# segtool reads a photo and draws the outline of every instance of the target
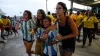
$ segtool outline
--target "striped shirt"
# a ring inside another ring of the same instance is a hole
[[[51,42],[55,39],[54,38],[57,34],[58,33],[54,30],[50,31],[48,34],[49,36],[45,41],[44,54],[49,55],[56,55],[57,53],[57,47],[56,49],[57,45],[55,44],[51,45],[47,44]]]
[[[53,41],[55,36],[57,35],[57,31],[55,30],[53,30],[48,33],[49,37],[45,40],[45,44],[43,53],[47,55],[56,55],[57,53],[57,47],[56,49],[57,45],[56,44],[52,45],[47,44]],[[38,28],[37,32],[38,31],[37,37],[39,37],[40,38],[44,31],[42,28]]]
[[[16,21],[15,20],[11,20],[11,26],[14,27],[15,27],[16,23]]]
[[[36,35],[37,38],[40,38],[44,31],[44,29],[42,28],[37,28]]]
[[[33,41],[34,39],[32,34],[30,34],[29,29],[34,27],[32,26],[34,25],[32,21],[33,20],[27,20],[29,21],[25,21],[21,22],[21,28],[23,35],[23,39],[27,40],[28,41]]]

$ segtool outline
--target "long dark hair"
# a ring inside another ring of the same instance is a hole
[[[58,2],[58,4],[62,6],[64,11],[64,15],[65,15],[67,11],[67,7],[65,3],[61,2]]]
[[[32,13],[28,10],[23,11],[26,12],[28,15],[28,20],[31,19],[32,19]]]
[[[39,9],[38,12],[39,10],[42,15],[42,19],[41,20],[42,20],[42,24],[43,24],[43,20],[46,16],[46,15],[43,9]],[[37,18],[36,27],[42,27],[41,23],[40,25],[40,19]]]

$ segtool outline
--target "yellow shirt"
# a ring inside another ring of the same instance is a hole
[[[97,16],[91,16],[88,20],[88,17],[85,17],[83,21],[85,29],[86,28],[94,28],[94,23],[99,22],[97,18],[95,17]]]
[[[5,26],[6,25],[10,23],[10,20],[6,18],[7,19],[2,19]]]
[[[76,14],[73,13],[69,16],[73,19],[76,19],[77,15],[76,17]]]
[[[47,15],[52,19],[50,20],[54,23],[56,19],[50,14],[51,15]]]
[[[1,18],[0,20],[0,24],[3,24],[3,22]]]
[[[83,19],[83,15],[79,14],[79,16],[78,14],[75,20],[76,26],[79,26]]]

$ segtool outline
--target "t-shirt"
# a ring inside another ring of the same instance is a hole
[[[47,44],[51,42],[55,39],[54,38],[57,34],[56,30],[53,30],[48,33],[49,36],[45,41],[44,53],[47,55],[56,55],[57,53],[57,45],[55,44],[51,45]]]
[[[80,13],[79,16],[78,14],[75,20],[76,26],[79,26],[83,19],[83,17]]]
[[[74,20],[75,20],[77,16],[75,16],[77,15],[73,13],[69,16]]]
[[[47,15],[52,19],[50,20],[54,23],[56,19],[51,15]]]
[[[86,28],[94,28],[94,23],[95,23],[99,22],[97,18],[95,17],[97,16],[90,16],[92,17],[87,18],[89,17],[85,17],[83,21],[85,29]]]
[[[10,24],[10,20],[6,18],[7,19],[2,19],[2,20],[4,24],[5,25],[6,25]]]
[[[34,24],[33,24],[32,20],[27,20],[29,21],[25,21],[21,22],[21,28],[23,35],[23,39],[24,39],[28,41],[33,41],[34,39],[33,35],[30,33],[29,29],[32,29]]]
[[[52,45],[49,45],[49,43],[53,41],[55,36],[57,35],[57,31],[56,30],[52,30],[48,33],[49,37],[45,40],[44,49],[43,53],[47,55],[56,55],[57,54],[57,50],[56,46],[58,46],[56,44]],[[37,35],[36,33],[37,38],[41,38],[41,36],[44,32],[46,30],[42,28],[38,28],[37,31]]]

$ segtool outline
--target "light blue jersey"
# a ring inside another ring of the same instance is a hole
[[[51,45],[47,44],[53,41],[55,36],[57,35],[57,31],[56,30],[52,30],[48,33],[49,37],[45,40],[45,44],[43,53],[47,55],[56,55],[57,53],[57,47],[56,49],[57,45],[55,44]],[[37,31],[37,36],[39,39],[45,30],[42,28],[38,28]]]
[[[34,24],[33,23],[31,20],[27,20],[29,21],[25,21],[21,22],[21,28],[23,35],[23,39],[29,41],[33,41],[34,39],[33,35],[31,33],[30,35],[29,29],[33,27]]]
[[[42,28],[37,28],[36,35],[37,38],[40,38],[44,31],[44,29]]]
[[[56,55],[57,53],[57,45],[56,44],[50,45],[48,44],[53,41],[55,36],[57,35],[57,32],[55,30],[51,30],[48,34],[49,36],[45,41],[44,54],[49,55]]]

